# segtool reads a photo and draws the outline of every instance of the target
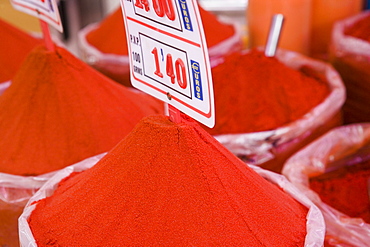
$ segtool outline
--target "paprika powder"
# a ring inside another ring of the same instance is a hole
[[[307,208],[259,175],[233,155],[191,119],[183,119],[182,123],[174,123],[164,116],[150,116],[141,120],[129,135],[125,138],[93,167],[80,173],[74,173],[62,180],[52,195],[36,202],[36,206],[28,220],[30,228],[38,246],[200,246],[303,246],[305,242]]]
[[[340,126],[331,130],[296,153],[284,164],[282,174],[286,177],[316,204],[323,214],[326,226],[326,233],[325,235],[327,246],[367,246],[370,240],[370,224],[368,224],[370,208],[369,199],[369,179],[370,175],[369,168],[370,152],[369,148],[370,134],[370,124],[362,123],[364,124],[356,124]]]
[[[1,39],[0,52],[0,83],[10,80],[15,74],[19,68],[21,64],[30,51],[36,46],[41,44],[43,42],[41,40],[37,39],[32,36],[0,18],[0,35]]]
[[[310,177],[310,188],[318,194],[323,202],[329,205],[347,215],[354,218],[362,218],[365,222],[370,223],[370,201],[369,197],[370,189],[370,148],[367,146],[367,153],[366,153],[352,157],[352,160],[343,166],[315,177]]]
[[[42,174],[57,170],[91,156],[108,151],[114,146],[128,133],[143,116],[163,113],[163,103],[148,95],[125,88],[96,71],[63,48],[58,47],[56,52],[50,52],[43,46],[37,46],[28,56],[13,79],[11,85],[0,98],[0,172],[14,175],[29,176]]]
[[[212,72],[215,100],[216,122],[215,127],[211,129],[206,127],[207,131],[213,135],[245,133],[272,130],[299,119],[313,108],[325,100],[330,92],[327,81],[323,78],[315,74],[314,70],[304,67],[299,70],[295,70],[287,66],[281,62],[275,57],[266,57],[263,52],[253,48],[252,50],[242,53],[238,52],[225,57],[223,63],[212,68]]]

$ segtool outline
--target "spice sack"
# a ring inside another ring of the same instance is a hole
[[[51,244],[58,246],[219,246],[322,246],[325,227],[321,212],[304,196],[300,193],[283,176],[255,168],[250,168],[220,144],[194,121],[185,117],[181,123],[172,123],[167,116],[149,116],[141,120],[130,134],[96,163],[95,160],[82,164],[87,169],[81,172],[81,163],[63,169],[52,178],[32,197],[19,220],[21,246],[44,246]]]
[[[261,49],[253,49],[239,53],[231,54],[218,64],[212,67],[213,81],[215,96],[216,125],[213,129],[205,127],[207,131],[232,152],[249,164],[258,165],[269,170],[280,172],[285,160],[295,152],[305,145],[330,129],[342,124],[341,113],[340,111],[345,99],[345,88],[339,75],[330,64],[315,60],[294,52],[279,49],[275,57],[266,57]]]
[[[55,52],[48,51],[44,46],[40,45],[33,49],[22,64],[8,87],[0,97],[0,227],[0,245],[17,246],[9,243],[19,241],[16,235],[18,218],[22,208],[30,197],[47,179],[51,173],[92,156],[108,151],[116,145],[124,136],[128,134],[140,119],[144,116],[163,113],[163,103],[145,94],[131,88],[126,88],[101,74],[74,56],[64,48],[57,46]]]
[[[333,27],[331,36],[330,47],[330,61],[341,76],[345,85],[347,92],[347,96],[343,108],[343,119],[345,124],[353,123],[366,122],[370,122],[370,108],[369,106],[370,92],[370,10],[368,10],[356,15],[336,22]]]
[[[326,234],[325,241],[328,246],[368,246],[370,239],[370,200],[369,195],[370,189],[369,185],[370,177],[370,123],[365,123],[361,124],[354,124],[338,127],[333,129],[292,156],[284,165],[282,173],[290,181],[319,207],[323,214],[326,225]]]

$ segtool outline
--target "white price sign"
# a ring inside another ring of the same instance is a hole
[[[122,9],[126,30],[129,49],[131,76],[131,82],[133,86],[171,105],[209,127],[213,127],[215,120],[213,87],[207,47],[200,15],[196,0],[121,0]]]
[[[63,27],[61,22],[57,4],[56,5],[56,0],[10,0],[13,7],[18,10],[36,17],[48,23],[57,29],[58,31],[63,32]]]

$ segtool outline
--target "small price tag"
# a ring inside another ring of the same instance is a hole
[[[121,0],[122,11],[125,22],[129,51],[131,75],[131,82],[133,86],[173,106],[179,110],[209,127],[213,127],[215,122],[213,86],[207,46],[198,7],[196,0]]]
[[[43,21],[44,21],[51,25],[58,30],[58,31],[63,32],[63,27],[61,22],[57,4],[56,4],[55,0],[10,0],[13,7],[18,10],[36,17]]]

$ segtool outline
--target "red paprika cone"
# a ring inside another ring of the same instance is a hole
[[[303,246],[307,232],[306,227],[307,208],[253,171],[221,145],[195,122],[186,120],[179,124],[174,123],[164,116],[143,118],[131,133],[93,167],[81,173],[74,173],[69,177],[62,180],[53,195],[38,202],[28,221],[38,247],[52,243],[59,246],[237,246]]]

